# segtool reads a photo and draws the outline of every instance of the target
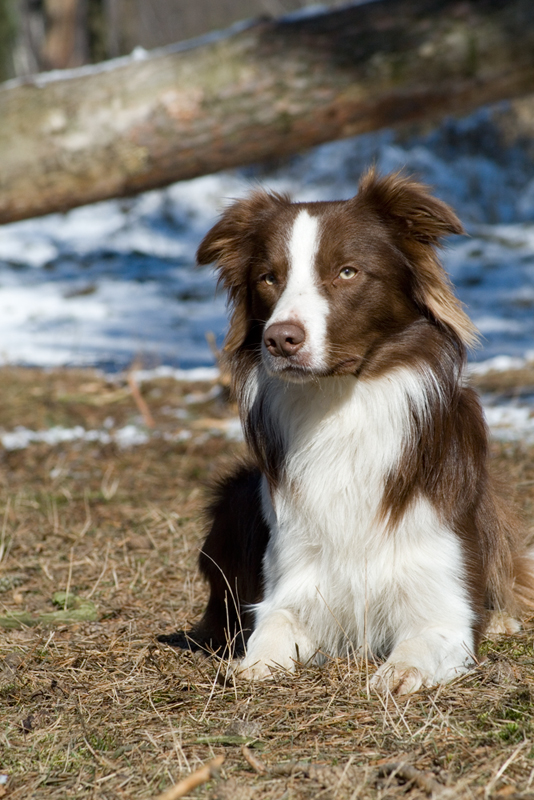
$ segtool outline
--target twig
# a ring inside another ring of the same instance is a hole
[[[110,545],[108,541],[105,554],[104,563],[102,570],[95,584],[92,589],[87,596],[88,601],[93,595],[98,587],[100,582],[104,576],[107,568]]]
[[[484,793],[484,798],[489,798],[495,786],[508,767],[517,757],[523,748],[529,744],[528,740],[523,740],[501,766],[485,788]]]
[[[9,547],[7,543],[7,536],[6,532],[7,528],[7,524],[10,508],[11,502],[11,498],[12,497],[8,496],[6,505],[4,513],[4,517],[3,522],[0,540],[0,562],[7,557],[9,551]]]
[[[186,795],[194,789],[217,775],[219,769],[223,762],[225,757],[222,755],[217,757],[200,768],[156,798],[156,800],[176,800]]]
[[[286,775],[292,775],[296,773],[302,773],[305,777],[309,777],[316,770],[321,768],[321,764],[316,764],[305,761],[292,761],[271,765],[266,765],[250,751],[249,747],[243,746],[241,750],[243,756],[252,768],[259,774],[265,775],[265,774],[285,776]]]
[[[83,734],[83,739],[86,746],[90,752],[97,763],[104,766],[109,769],[114,769],[116,766],[111,760],[99,753],[93,748],[88,740],[87,735]]]
[[[69,595],[71,583],[73,562],[73,555],[74,547],[71,547],[70,553],[69,566],[68,576],[66,588],[64,606],[64,610],[66,611],[68,607]]]
[[[254,770],[259,774],[265,774],[268,770],[267,766],[258,758],[253,754],[247,746],[243,745],[241,750],[242,754],[245,759]]]
[[[215,358],[217,366],[219,370],[219,383],[222,387],[227,388],[231,385],[231,378],[230,373],[224,361],[223,354],[216,344],[216,339],[214,333],[211,331],[207,331],[205,335],[206,340]]]
[[[88,492],[87,487],[84,491],[84,504],[86,517],[85,522],[78,536],[79,539],[83,538],[91,526],[92,522],[92,517],[90,508],[88,500]]]
[[[215,358],[218,365],[220,364],[221,358],[221,352],[216,343],[216,339],[214,333],[210,330],[205,333],[205,338]]]
[[[116,768],[116,764],[102,754],[96,752],[90,743],[89,740],[90,733],[86,725],[79,696],[75,697],[75,708],[77,717],[83,732],[82,734],[84,742],[90,752],[97,763],[106,767],[106,768],[114,770]]]
[[[132,369],[128,375],[128,384],[130,388],[132,396],[137,407],[143,418],[145,425],[150,428],[155,428],[155,423],[147,403],[142,396],[138,385],[135,379],[134,371]]]
[[[380,766],[378,770],[378,777],[383,777],[396,776],[402,780],[412,782],[429,795],[437,795],[443,792],[446,787],[439,783],[428,773],[423,772],[410,765],[396,762],[390,762]]]
[[[296,773],[301,773],[306,777],[312,776],[315,771],[321,768],[321,764],[310,763],[306,761],[293,761],[289,762],[285,762],[272,766],[269,771],[273,774],[278,775],[293,775]]]

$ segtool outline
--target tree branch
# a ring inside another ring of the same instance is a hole
[[[534,17],[530,0],[383,0],[309,16],[299,16],[238,26],[226,33],[152,52],[140,61],[130,57],[92,67],[34,76],[31,80],[12,81],[0,89],[0,222],[7,222],[164,186],[171,182],[299,151],[320,143],[402,123],[468,112],[479,105],[532,92],[534,85]]]

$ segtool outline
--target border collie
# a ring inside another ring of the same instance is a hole
[[[524,540],[488,474],[488,437],[478,397],[462,380],[467,349],[476,342],[476,331],[453,292],[436,252],[441,238],[464,231],[452,209],[429,194],[427,188],[399,174],[381,177],[372,169],[362,180],[355,198],[337,202],[293,203],[285,196],[258,190],[231,205],[199,245],[198,263],[216,263],[233,312],[225,347],[250,458],[219,484],[211,509],[212,525],[200,555],[200,568],[212,590],[204,617],[190,632],[160,638],[175,645],[227,650],[232,641],[245,646],[244,658],[234,661],[233,673],[251,679],[267,679],[278,666],[284,669],[354,652],[385,659],[371,680],[377,690],[405,693],[450,680],[471,666],[493,610],[493,630],[517,630],[514,616],[533,601],[534,576]]]

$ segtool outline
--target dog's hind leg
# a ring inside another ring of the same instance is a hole
[[[200,571],[209,584],[210,594],[206,609],[200,621],[189,630],[157,637],[159,641],[184,649],[213,651],[226,654],[241,654],[252,630],[253,616],[249,606],[262,600],[262,563],[269,536],[269,529],[262,516],[260,497],[261,473],[256,468],[242,463],[228,476],[220,480],[214,488],[212,501],[208,509],[208,515],[211,519],[211,526],[199,556]]]

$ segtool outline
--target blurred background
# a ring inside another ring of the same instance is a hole
[[[69,68],[97,62],[129,53],[137,46],[150,49],[198,36],[213,30],[227,27],[238,20],[266,15],[278,16],[313,4],[304,0],[0,0],[0,81],[44,70]],[[322,5],[332,7],[343,4],[334,0],[326,0]]]
[[[437,126],[427,124],[386,130],[326,144],[286,158],[197,178],[127,199],[111,200],[60,214],[0,226],[0,357],[4,363],[32,366],[96,366],[110,372],[124,369],[131,363],[187,369],[214,365],[214,355],[206,336],[221,346],[226,326],[225,298],[215,293],[216,281],[210,269],[195,270],[195,248],[228,199],[241,196],[258,183],[304,200],[333,199],[353,196],[361,173],[374,161],[382,172],[404,169],[432,186],[437,194],[456,208],[469,235],[451,240],[443,256],[458,292],[482,334],[482,345],[471,358],[479,363],[504,356],[504,364],[531,362],[534,358],[534,100],[527,98],[480,109],[466,117],[450,117]],[[0,0],[0,75],[4,80],[44,70],[71,68],[130,53],[137,48],[155,48],[226,27],[244,18],[308,11],[303,0]]]

